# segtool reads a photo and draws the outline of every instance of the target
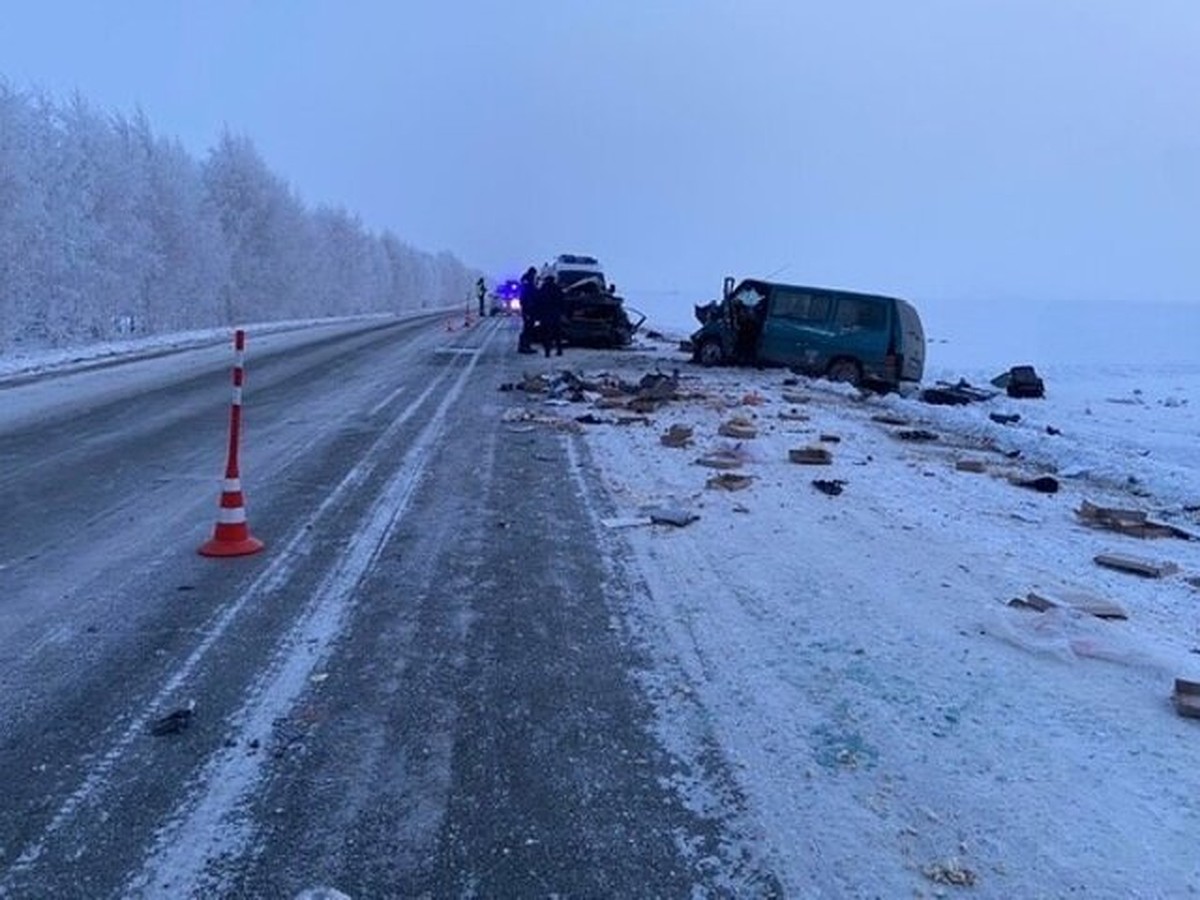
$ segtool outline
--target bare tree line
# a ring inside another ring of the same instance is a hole
[[[53,347],[230,324],[386,312],[443,306],[463,300],[477,274],[449,253],[432,254],[414,249],[389,232],[371,233],[354,214],[339,208],[308,208],[288,184],[269,170],[249,139],[225,132],[203,161],[193,158],[177,140],[155,135],[141,112],[129,117],[98,112],[79,96],[62,103],[0,83],[0,353],[22,348]]]

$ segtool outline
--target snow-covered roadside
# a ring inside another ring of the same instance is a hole
[[[670,402],[654,415],[652,427],[590,425],[586,437],[618,511],[632,514],[654,504],[683,505],[702,517],[688,527],[655,526],[623,531],[649,590],[632,614],[648,649],[662,665],[645,676],[658,703],[663,740],[689,759],[689,723],[708,721],[749,800],[750,814],[786,886],[797,896],[929,896],[970,880],[976,896],[1176,897],[1200,892],[1200,723],[1177,716],[1169,701],[1173,677],[1200,678],[1200,592],[1184,579],[1200,574],[1200,543],[1171,539],[1149,541],[1083,527],[1073,513],[1082,501],[1147,510],[1197,532],[1200,521],[1183,507],[1200,502],[1189,446],[1196,444],[1200,370],[1046,371],[1049,399],[946,408],[895,397],[862,399],[844,387],[803,380],[783,398],[785,373],[695,370],[680,360],[687,400]],[[752,418],[759,435],[739,445],[752,486],[734,493],[704,487],[715,471],[694,463],[703,452],[738,444],[716,432],[733,415]],[[1041,614],[1007,607],[1010,598],[1067,589],[1086,591],[1121,603],[1131,618],[1116,622],[1060,611]],[[1183,568],[1175,576],[1150,581],[1097,567],[1092,557],[1106,551],[1172,560]],[[831,466],[790,464],[787,449],[820,443],[830,434]],[[1008,478],[1058,471],[1063,490],[1049,496],[1012,485]],[[927,443],[904,441],[875,415],[901,416],[940,439]],[[658,436],[673,423],[695,428],[694,447],[663,447]],[[634,380],[655,364],[636,354],[621,374]],[[838,497],[814,490],[813,479],[844,481]],[[960,457],[985,461],[983,474],[956,470]],[[989,412],[1021,413],[1016,425],[994,423]],[[663,674],[683,667],[688,683],[663,683]],[[673,366],[665,345],[658,364]]]
[[[115,341],[107,341],[56,349],[37,348],[0,355],[0,384],[18,377],[23,379],[41,375],[89,369],[115,362],[127,362],[137,359],[151,358],[168,353],[211,346],[215,344],[228,345],[233,328],[225,326]],[[327,327],[338,327],[353,323],[383,322],[426,315],[435,310],[422,310],[418,312],[396,315],[378,314],[350,317],[256,323],[242,326],[249,335],[256,336],[293,332],[310,332]]]

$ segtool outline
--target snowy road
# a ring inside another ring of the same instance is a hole
[[[0,760],[5,796],[0,815],[0,897],[285,897],[322,883],[356,896],[685,895],[695,883],[759,895],[774,890],[736,835],[736,791],[719,761],[692,775],[733,800],[731,809],[696,813],[669,786],[678,764],[651,736],[651,709],[632,674],[643,665],[621,615],[630,588],[606,555],[597,520],[603,502],[582,444],[565,434],[505,426],[500,415],[512,402],[496,388],[521,369],[507,320],[452,334],[429,320],[318,333],[319,340],[250,335],[242,467],[251,528],[268,546],[258,557],[211,561],[194,552],[212,531],[224,449],[231,353],[215,348],[9,387],[0,419],[1,488],[7,504],[0,555]],[[193,724],[178,735],[152,736],[154,720],[195,700]]]
[[[225,442],[230,349],[214,347],[0,388],[0,478],[8,510],[0,543],[0,897],[291,897],[320,884],[360,897],[894,897],[907,896],[1172,898],[1200,893],[1200,755],[1196,720],[1179,717],[1169,701],[1173,677],[1200,679],[1200,541],[1137,538],[1082,526],[1075,512],[1083,502],[1142,509],[1189,532],[1200,530],[1194,447],[1200,438],[1200,368],[1051,369],[1048,398],[944,408],[766,372],[688,368],[666,340],[629,354],[571,350],[563,360],[515,356],[513,323],[497,319],[454,333],[429,320],[250,336],[243,467],[252,530],[268,544],[260,556],[215,562],[194,553],[212,531]],[[606,371],[632,383],[657,367],[683,369],[678,396],[623,418],[596,393],[567,401],[503,386],[566,366],[590,378]],[[1120,603],[1129,620],[1012,609],[1008,600],[1032,592],[1085,592]],[[732,449],[750,486],[731,493],[709,487],[700,454]],[[1094,564],[1101,551],[1172,561],[1178,573],[1144,580]],[[609,528],[651,505],[685,507],[701,517],[688,527]],[[195,699],[194,724],[178,736],[152,737],[151,722]],[[788,449],[814,443],[832,449],[830,466],[790,464]],[[758,436],[734,444],[718,428],[734,414],[751,420]],[[671,424],[694,429],[692,447],[665,448],[658,437]],[[1056,473],[1059,493],[1034,494],[1012,479]],[[902,440],[900,421],[937,435],[927,442]],[[841,482],[837,497],[813,490],[814,477]]]

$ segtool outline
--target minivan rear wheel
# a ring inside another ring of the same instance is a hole
[[[827,370],[826,377],[832,381],[859,385],[862,380],[862,367],[856,360],[847,358],[840,358],[832,361]]]

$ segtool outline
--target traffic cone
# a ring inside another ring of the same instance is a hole
[[[247,520],[243,495],[239,478],[226,478],[223,483],[218,518],[213,537],[199,548],[200,555],[221,557],[247,555],[255,553],[263,549],[263,542],[251,535]]]
[[[238,451],[240,439],[242,389],[244,382],[243,356],[245,344],[245,332],[240,329],[235,332],[235,365],[233,371],[233,394],[230,412],[229,447],[216,527],[212,538],[201,546],[198,551],[201,555],[216,557],[236,556],[253,554],[263,549],[264,544],[249,533],[240,478]]]

